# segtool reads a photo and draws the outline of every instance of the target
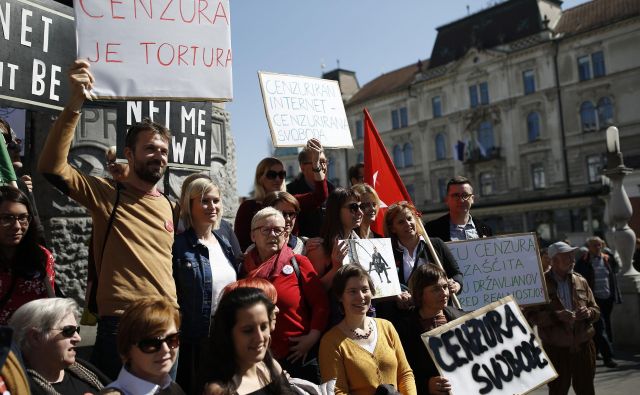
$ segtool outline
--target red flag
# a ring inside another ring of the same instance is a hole
[[[384,215],[389,205],[404,200],[412,202],[410,197],[384,145],[367,109],[365,107],[364,111],[364,161],[365,165],[364,180],[375,189],[381,201],[381,206],[375,221],[371,225],[372,230],[379,234],[383,234],[383,229]]]

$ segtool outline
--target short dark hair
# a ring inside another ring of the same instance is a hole
[[[138,136],[141,132],[148,131],[152,131],[156,134],[158,134],[163,138],[169,142],[171,139],[171,133],[169,129],[162,125],[158,123],[152,121],[148,118],[144,118],[142,122],[138,122],[130,126],[127,132],[125,142],[125,147],[129,148],[134,151],[136,145]]]
[[[409,291],[413,297],[414,306],[418,309],[422,308],[423,293],[425,288],[432,285],[437,284],[440,279],[448,279],[445,271],[438,266],[432,263],[426,263],[417,267],[409,279],[408,283]]]
[[[359,173],[359,169],[364,168],[364,163],[360,162],[355,165],[350,167],[348,171],[348,173],[349,179],[354,178],[358,178]]]
[[[451,185],[458,185],[469,184],[471,187],[472,185],[470,181],[467,177],[465,177],[459,175],[452,178],[447,182],[446,191],[448,194]]]
[[[367,281],[372,294],[375,295],[375,288],[372,279],[366,270],[359,265],[351,264],[347,264],[338,269],[332,281],[331,291],[338,301],[344,292],[347,283],[350,278],[356,277],[360,279],[365,278]]]
[[[301,165],[307,162],[310,162],[309,151],[306,147],[299,152],[298,157],[298,161],[300,165]]]

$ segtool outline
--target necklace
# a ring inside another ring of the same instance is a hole
[[[373,325],[371,320],[369,320],[368,330],[364,331],[362,334],[357,331],[357,329],[350,330],[351,333],[355,339],[362,340],[368,339],[371,335],[373,331]]]

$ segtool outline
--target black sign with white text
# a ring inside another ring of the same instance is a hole
[[[67,98],[68,92],[66,70],[76,57],[74,17],[72,8],[50,0],[0,0],[0,105],[38,110],[61,110]]]

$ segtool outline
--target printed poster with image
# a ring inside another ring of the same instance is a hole
[[[349,244],[349,250],[348,254],[343,261],[343,265],[350,264],[357,264],[364,268],[369,274],[374,285],[375,292],[374,299],[384,298],[397,295],[401,293],[401,289],[392,248],[391,239],[387,238],[379,238],[375,239],[356,239],[340,240]]]

